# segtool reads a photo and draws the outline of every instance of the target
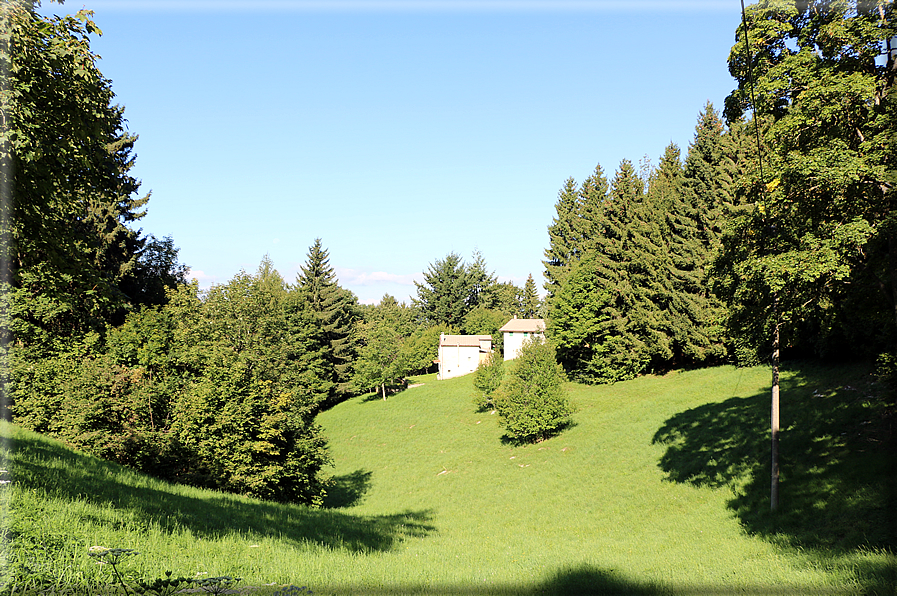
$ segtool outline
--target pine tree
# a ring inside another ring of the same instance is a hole
[[[494,272],[489,272],[486,262],[482,254],[477,250],[473,253],[473,262],[465,267],[467,290],[467,309],[470,310],[479,307],[493,310],[498,302],[495,286],[497,279]]]
[[[719,239],[726,215],[730,212],[734,200],[732,189],[737,172],[734,158],[736,149],[712,105],[708,102],[699,116],[694,138],[684,164],[680,192],[674,194],[674,200],[667,216],[670,242],[669,251],[672,261],[669,271],[674,299],[670,307],[670,316],[677,330],[675,351],[677,360],[687,363],[698,363],[722,358],[725,354],[723,330],[719,323],[723,315],[723,305],[709,290],[708,270],[712,256],[719,246]]]
[[[450,252],[444,259],[437,259],[424,274],[424,283],[415,282],[417,289],[417,298],[412,301],[421,311],[425,319],[432,325],[443,325],[460,330],[465,315],[469,309],[468,305],[470,296],[467,271],[459,255]]]
[[[579,225],[577,221],[579,217],[579,190],[573,178],[568,178],[558,196],[558,200],[555,206],[556,215],[548,229],[549,239],[549,246],[544,253],[545,259],[543,263],[545,267],[544,276],[546,280],[544,286],[548,293],[549,302],[560,289],[572,263],[577,259],[581,248],[581,238],[578,231]]]
[[[538,318],[541,307],[540,306],[540,300],[536,288],[534,280],[531,274],[529,274],[524,286],[523,294],[523,318]]]
[[[357,299],[351,292],[339,286],[333,269],[329,263],[329,252],[322,247],[322,239],[318,238],[309,250],[306,262],[297,276],[297,289],[309,304],[316,317],[323,334],[325,357],[331,371],[331,379],[335,386],[337,395],[349,392],[351,388],[352,367],[357,351],[355,326],[359,318]]]
[[[609,197],[609,184],[602,167],[598,163],[593,173],[584,180],[578,192],[578,199],[579,205],[578,216],[573,223],[575,231],[574,236],[577,240],[577,248],[574,255],[577,259],[581,258],[595,240],[602,232],[597,224],[601,221],[602,215]]]

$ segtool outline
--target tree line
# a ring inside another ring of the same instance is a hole
[[[144,216],[150,195],[139,195],[139,183],[131,174],[136,136],[126,131],[123,108],[115,104],[111,82],[102,75],[89,45],[90,35],[101,33],[88,10],[63,17],[38,15],[32,1],[7,2],[2,19],[0,66],[9,92],[0,94],[4,136],[0,141],[0,219],[3,225],[0,240],[2,415],[86,451],[166,479],[272,499],[320,504],[327,489],[328,446],[313,418],[321,410],[349,396],[377,387],[384,393],[408,374],[432,369],[440,333],[494,333],[507,317],[537,310],[538,298],[531,276],[524,288],[498,282],[479,253],[468,266],[454,253],[435,263],[418,288],[419,300],[408,306],[387,295],[375,306],[360,305],[355,295],[339,285],[321,239],[315,240],[293,284],[283,279],[266,256],[256,272],[240,272],[232,280],[204,291],[187,281],[188,268],[179,261],[173,238],[160,239],[135,227]],[[444,276],[451,277],[451,292],[445,293]]]
[[[893,366],[897,333],[897,220],[894,215],[895,87],[897,49],[893,2],[763,0],[748,8],[729,57],[729,70],[739,85],[726,99],[722,116],[709,103],[699,115],[694,137],[683,160],[677,147],[669,145],[656,167],[640,173],[625,159],[609,182],[600,166],[580,185],[569,179],[559,193],[544,260],[550,335],[557,345],[559,358],[570,375],[584,382],[614,382],[652,371],[730,361],[741,363],[774,362],[781,349],[795,356],[834,358],[878,358],[880,366]]]
[[[149,200],[130,173],[136,136],[127,132],[122,111],[89,46],[89,35],[100,32],[86,11],[67,17],[40,17],[28,1],[8,2],[0,27],[0,68],[10,92],[0,95],[4,135],[0,142],[0,285],[0,380],[5,398],[2,415],[97,455],[173,480],[273,499],[320,504],[327,489],[328,446],[314,420],[316,413],[352,395],[375,390],[384,398],[410,374],[432,371],[440,333],[489,334],[501,350],[499,328],[512,317],[545,317],[558,360],[570,378],[584,382],[613,382],[671,368],[766,361],[779,345],[797,355],[878,357],[883,366],[897,361],[897,269],[893,201],[895,36],[892,3],[764,0],[746,10],[748,26],[739,28],[728,64],[738,86],[727,99],[722,115],[708,103],[699,115],[693,140],[684,156],[676,145],[668,146],[655,167],[637,168],[625,159],[609,178],[600,165],[581,184],[567,179],[558,195],[544,260],[546,300],[541,302],[531,274],[522,287],[499,280],[478,251],[466,262],[454,252],[431,262],[409,305],[386,294],[377,305],[365,305],[339,284],[321,239],[315,239],[295,280],[288,283],[265,257],[256,270],[204,291],[189,282],[173,238],[157,238],[137,228]],[[512,420],[521,392],[497,391],[501,374],[482,382]],[[548,397],[556,395],[557,369],[542,353],[537,361]],[[522,435],[538,437],[557,429],[521,427]],[[521,377],[507,386],[536,386]]]

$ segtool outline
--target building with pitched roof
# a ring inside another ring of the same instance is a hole
[[[486,359],[492,351],[492,337],[488,335],[451,335],[441,334],[438,350],[438,366],[437,381],[464,375],[474,372],[482,361]]]
[[[546,327],[544,319],[519,319],[515,317],[498,330],[503,333],[504,345],[504,359],[505,361],[517,358],[520,350],[524,342],[532,338],[537,338],[544,343],[545,339],[545,329]]]

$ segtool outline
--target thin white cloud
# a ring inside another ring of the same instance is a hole
[[[98,0],[89,3],[91,9],[126,11],[177,12],[282,12],[286,11],[315,12],[579,12],[612,11],[640,12],[651,11],[671,12],[716,11],[731,12],[736,7],[731,0]]]
[[[187,276],[188,279],[197,281],[201,289],[206,289],[220,281],[217,276],[207,274],[200,270],[189,269]]]

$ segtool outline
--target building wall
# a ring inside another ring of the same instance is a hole
[[[441,380],[464,375],[474,372],[478,366],[480,361],[480,350],[478,346],[439,346],[439,369],[437,379]]]
[[[524,332],[506,332],[504,334],[504,359],[505,361],[517,358],[520,350],[524,342],[534,336],[539,337],[543,343],[545,339],[544,333]]]

